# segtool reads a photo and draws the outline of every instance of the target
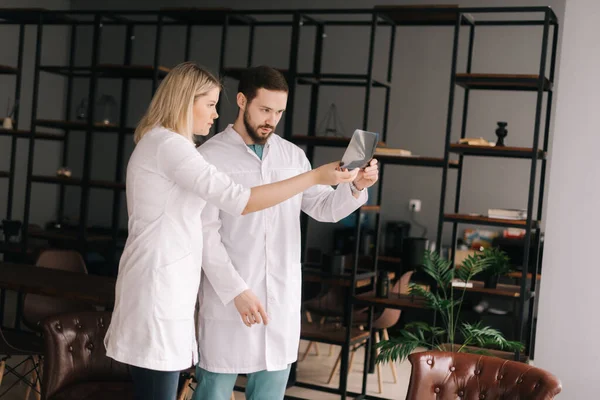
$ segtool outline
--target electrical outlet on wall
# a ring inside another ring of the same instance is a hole
[[[412,212],[420,212],[421,210],[421,200],[417,199],[413,199],[409,200],[409,210]]]

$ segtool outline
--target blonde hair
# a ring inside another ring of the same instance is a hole
[[[169,72],[158,88],[145,114],[140,121],[135,131],[134,140],[136,145],[146,133],[155,127],[160,126],[176,132],[193,142],[193,109],[194,101],[199,97],[205,95],[215,88],[222,88],[218,79],[211,73],[192,62],[185,62],[178,65]]]

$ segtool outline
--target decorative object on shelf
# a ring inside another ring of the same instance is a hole
[[[88,102],[87,98],[82,98],[79,104],[76,109],[76,119],[79,120],[86,120],[88,115]]]
[[[4,219],[6,220],[2,220],[2,228],[4,236],[4,242],[19,242],[18,238],[20,233],[22,224],[21,221],[15,220],[8,220]]]
[[[332,275],[343,275],[346,266],[348,262],[347,255],[343,254],[336,253],[334,254],[327,254],[323,255],[323,266],[326,271]]]
[[[459,139],[459,144],[464,144],[482,146],[494,146],[494,144],[480,137],[481,138],[465,138]]]
[[[60,177],[69,178],[72,176],[72,173],[70,169],[66,167],[62,167],[57,170],[56,175]]]
[[[485,276],[484,287],[493,289],[497,287],[498,281],[500,277],[513,271],[510,264],[510,259],[506,253],[496,248],[489,249],[484,249],[481,255],[483,257],[490,260],[490,264],[483,275]]]
[[[379,298],[389,298],[389,293],[390,281],[388,271],[384,270],[379,270],[378,275],[376,290],[376,296]]]
[[[96,120],[101,123],[107,125],[112,124],[116,124],[117,118],[117,102],[113,96],[104,94],[98,99],[95,116]]]
[[[516,220],[522,220],[527,218],[527,210],[523,209],[513,209],[495,208],[493,209],[488,209],[488,217],[491,218],[501,219]]]
[[[415,350],[419,347],[443,351],[462,352],[486,353],[486,348],[499,348],[500,350],[521,351],[524,347],[521,343],[506,340],[501,332],[488,326],[484,326],[482,322],[470,323],[461,321],[460,314],[464,299],[464,295],[470,282],[474,276],[485,272],[490,269],[495,261],[492,253],[475,254],[466,257],[460,268],[453,268],[450,260],[442,259],[438,253],[426,251],[422,270],[436,282],[436,288],[431,291],[415,283],[409,283],[410,294],[424,299],[427,308],[435,311],[441,317],[437,325],[433,326],[426,322],[418,321],[406,324],[404,329],[400,330],[397,336],[382,341],[377,345],[380,350],[380,354],[377,358],[377,363],[403,361]],[[456,343],[457,333],[460,333],[461,343]],[[460,292],[455,294],[455,288]]]
[[[13,129],[14,122],[12,118],[16,111],[18,104],[16,101],[13,105],[12,108],[10,106],[11,100],[10,96],[7,101],[7,106],[6,117],[3,119],[2,128],[8,130]]]
[[[379,156],[398,157],[407,157],[412,155],[412,151],[398,148],[387,148],[377,147],[374,154],[375,157]]]
[[[504,139],[507,135],[507,131],[506,126],[507,126],[507,122],[497,122],[498,127],[495,132],[498,139],[496,143],[496,146],[505,146]]]
[[[327,136],[341,137],[345,137],[345,130],[342,124],[337,111],[337,107],[333,102],[329,107],[329,108],[323,120],[318,124],[316,135]]]
[[[7,117],[3,119],[2,128],[8,130],[13,129],[13,123],[11,118],[9,117]]]

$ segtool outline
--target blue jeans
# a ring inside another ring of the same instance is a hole
[[[279,371],[261,371],[247,374],[248,380],[245,392],[247,400],[283,400],[288,380],[291,365],[288,365],[287,369]],[[207,371],[199,367],[196,367],[196,378],[198,382],[196,389],[194,393],[193,400],[230,400],[231,396],[238,374],[220,373],[215,373]]]
[[[158,371],[132,366],[130,366],[131,373],[134,385],[135,400],[176,400],[180,371]]]

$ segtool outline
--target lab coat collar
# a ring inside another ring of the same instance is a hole
[[[233,124],[229,124],[224,131],[224,133],[231,141],[237,145],[244,146],[244,147],[248,153],[260,160],[254,151],[250,149],[250,148],[244,141],[240,134],[233,128]],[[266,159],[273,137],[277,133],[273,133],[269,138],[265,144],[262,161]]]

